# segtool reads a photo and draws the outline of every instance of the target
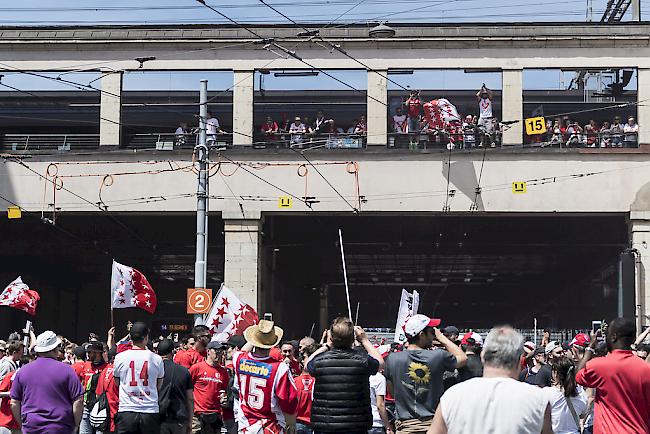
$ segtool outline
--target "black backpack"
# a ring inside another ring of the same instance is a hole
[[[90,425],[98,431],[103,432],[108,432],[110,428],[111,415],[106,392],[104,392],[97,397],[96,398],[95,403],[89,413],[89,417]]]
[[[184,400],[183,397],[179,397],[177,390],[174,386],[175,373],[179,366],[171,365],[171,374],[170,381],[163,385],[160,390],[158,395],[160,422],[176,422],[179,418],[183,418],[187,412],[185,407],[183,404]]]
[[[102,371],[96,373],[92,375],[91,379],[88,381],[84,395],[84,407],[90,411],[94,407],[96,402],[98,398],[96,394],[96,390],[98,382],[100,377],[103,373],[103,369]]]

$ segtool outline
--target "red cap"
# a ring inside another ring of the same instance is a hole
[[[578,333],[570,343],[571,346],[576,345],[582,347],[586,347],[590,344],[590,339],[588,335],[584,333]]]

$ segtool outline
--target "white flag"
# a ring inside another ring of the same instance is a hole
[[[412,294],[404,289],[402,289],[400,304],[398,312],[397,320],[395,329],[394,342],[403,343],[407,341],[404,331],[404,325],[408,318],[416,314],[417,314],[419,305],[419,296],[418,292],[414,290]]]
[[[194,325],[206,325],[213,334],[212,341],[226,342],[232,335],[242,335],[246,328],[258,323],[258,314],[251,306],[243,302],[228,288],[222,284],[221,288],[216,298],[213,302],[210,312],[204,317],[198,317]]]

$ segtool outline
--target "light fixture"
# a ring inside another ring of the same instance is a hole
[[[389,38],[395,36],[395,30],[384,23],[380,23],[380,24],[376,26],[369,30],[369,36],[373,38]]]
[[[389,69],[387,73],[389,75],[412,75],[414,74],[414,70],[412,69]]]
[[[275,72],[274,75],[276,77],[297,77],[314,76],[318,76],[320,72],[313,70],[309,71],[289,71]]]

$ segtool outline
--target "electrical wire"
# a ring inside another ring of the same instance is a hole
[[[10,161],[15,163],[36,175],[46,181],[52,184],[55,189],[63,190],[77,198],[89,204],[107,214],[111,220],[130,233],[144,245],[148,247],[153,251],[151,244],[146,241],[132,229],[118,219],[99,203],[93,202],[80,195],[61,184],[57,184],[55,180],[48,178],[32,168],[19,158],[10,156],[9,157],[3,156],[6,161]]]
[[[360,210],[349,202],[333,185],[322,173],[311,161],[304,153],[299,151],[292,147],[290,149],[299,154],[303,158],[304,158],[311,167],[315,169],[315,170],[319,175],[340,198],[352,209],[355,214],[359,214]]]

